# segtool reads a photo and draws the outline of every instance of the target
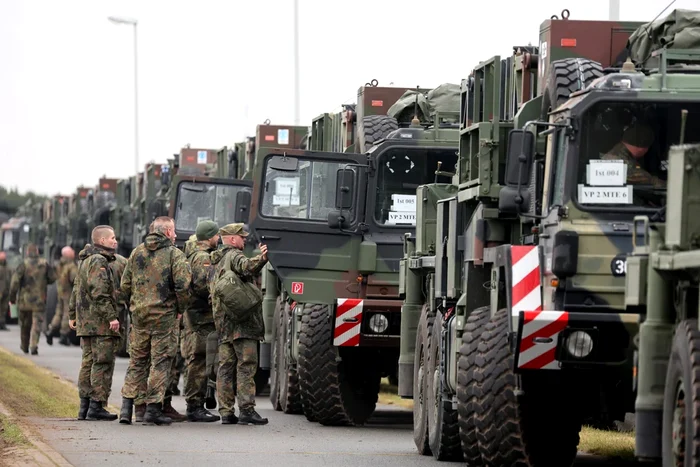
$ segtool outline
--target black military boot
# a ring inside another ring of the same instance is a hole
[[[47,333],[46,336],[46,340],[48,345],[51,346],[53,345],[53,335],[49,333]]]
[[[31,351],[31,355],[38,355],[38,348],[32,348]]]
[[[136,404],[135,407],[135,422],[143,422],[144,417],[146,409],[146,405],[144,404]]]
[[[123,398],[122,403],[120,414],[120,418],[119,423],[124,424],[132,424],[133,404],[133,399]]]
[[[210,422],[219,421],[220,417],[212,414],[201,405],[197,404],[197,405],[188,404],[187,409],[186,415],[188,420],[192,422]]]
[[[207,389],[205,401],[206,409],[214,409],[217,407],[217,403],[215,395],[215,389],[209,386],[208,385]]]
[[[66,346],[70,346],[71,344],[68,339],[68,336],[64,334],[62,335],[61,335],[59,340],[59,344]]]
[[[264,425],[268,423],[268,418],[262,418],[254,409],[250,408],[251,409],[243,409],[240,411],[239,424],[258,425]]]
[[[88,410],[86,419],[92,421],[96,420],[105,421],[112,421],[117,419],[118,415],[110,413],[103,408],[103,403],[98,401],[90,400],[89,410]]]
[[[89,409],[90,399],[88,398],[80,398],[80,405],[78,415],[78,420],[85,420],[87,415],[88,409]]]
[[[239,421],[238,417],[233,413],[230,414],[221,416],[221,420],[222,424],[237,424]]]
[[[8,331],[9,330],[6,325],[5,323],[0,323],[0,330],[4,331]]]
[[[144,424],[149,425],[168,425],[172,423],[172,419],[163,415],[162,411],[161,404],[147,404],[146,411],[144,417]]]
[[[171,398],[166,398],[163,403],[162,407],[162,411],[163,415],[170,418],[174,422],[182,422],[186,420],[187,416],[179,413],[171,404]]]

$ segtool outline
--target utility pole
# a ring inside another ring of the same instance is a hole
[[[299,22],[298,13],[298,0],[294,0],[294,115],[294,125],[300,125],[300,82],[299,75],[300,77],[299,66],[299,37],[298,26]]]

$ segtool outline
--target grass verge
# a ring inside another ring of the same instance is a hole
[[[587,453],[613,458],[626,459],[634,459],[635,436],[634,432],[624,432],[601,430],[584,426],[580,434],[580,441],[578,449]],[[387,378],[381,380],[379,399],[379,403],[396,406],[408,409],[413,409],[413,399],[403,399],[397,395],[397,386],[390,384]]]
[[[30,444],[22,432],[22,431],[18,425],[0,413],[0,452],[7,448],[22,446],[26,446]]]
[[[63,381],[56,375],[36,365],[32,362],[0,349],[0,388],[2,388],[2,402],[16,417],[33,416],[56,418],[75,418],[79,405],[77,389],[73,386]]]

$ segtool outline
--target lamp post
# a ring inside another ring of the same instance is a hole
[[[139,148],[138,125],[138,79],[137,56],[137,20],[128,18],[109,16],[108,20],[115,24],[125,24],[133,26],[134,38],[133,45],[134,43],[134,152],[135,173],[138,174],[139,170]]]
[[[300,118],[300,90],[299,67],[299,37],[298,24],[299,20],[298,15],[298,0],[294,0],[294,84],[294,110],[295,114],[294,119],[295,125],[299,126]]]

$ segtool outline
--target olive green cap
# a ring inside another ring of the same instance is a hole
[[[214,222],[210,220],[206,220],[199,223],[196,228],[196,234],[197,240],[208,240],[212,238],[217,235],[218,231],[218,225]]]
[[[221,236],[227,236],[238,235],[242,237],[247,237],[249,234],[246,229],[244,223],[233,223],[227,225],[223,227],[218,231]]]

